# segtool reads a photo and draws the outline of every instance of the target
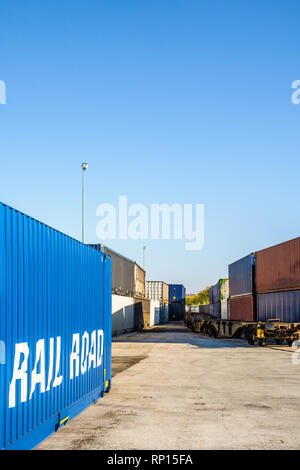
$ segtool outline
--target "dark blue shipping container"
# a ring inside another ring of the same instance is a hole
[[[213,303],[213,315],[218,318],[222,317],[221,316],[221,303],[220,301]]]
[[[214,303],[219,302],[228,298],[228,279],[221,279],[223,278],[219,279],[217,283],[209,289],[209,303]]]
[[[221,303],[220,301],[218,302],[214,302],[216,303],[209,304],[209,314],[215,316],[213,317],[220,318],[221,316]]]
[[[255,292],[255,255],[252,253],[247,256],[243,258],[236,261],[228,266],[229,278],[229,285],[230,297],[235,296],[242,295],[251,294]]]
[[[266,322],[269,319],[280,319],[280,321],[288,323],[300,323],[300,291],[298,290],[296,291],[289,291],[260,294],[257,295],[257,317],[258,321]]]
[[[174,303],[176,302],[174,302],[169,304],[169,321],[180,321],[184,319],[185,311],[185,305],[181,302]]]
[[[209,288],[209,303],[212,304],[213,302],[213,286]]]
[[[216,303],[216,302],[220,301],[220,282],[218,281],[212,288],[212,303]]]
[[[185,302],[185,289],[183,285],[177,284],[170,284],[169,287],[169,302]]]
[[[31,449],[110,389],[111,373],[111,260],[105,255],[5,205],[0,202],[0,432],[0,449]]]

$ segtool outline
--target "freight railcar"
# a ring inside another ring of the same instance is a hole
[[[265,346],[268,340],[274,340],[278,346],[285,342],[291,347],[293,342],[300,339],[300,323],[286,323],[282,322],[278,319],[273,319],[263,322],[246,322],[231,320],[222,320],[211,315],[186,312],[184,321],[187,327],[193,331],[203,334],[216,339],[220,338],[243,339],[247,341],[251,346],[256,343],[260,346]]]

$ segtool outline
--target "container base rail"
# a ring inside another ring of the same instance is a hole
[[[192,331],[207,335],[215,339],[220,338],[243,339],[247,341],[250,345],[254,345],[256,343],[260,346],[265,346],[268,341],[273,340],[277,345],[281,345],[285,340],[290,348],[292,346],[294,341],[300,340],[300,323],[284,323],[277,319],[271,319],[266,322],[245,322],[230,320],[225,320],[213,318],[206,318],[202,315],[196,314],[198,315],[185,315],[185,325]]]

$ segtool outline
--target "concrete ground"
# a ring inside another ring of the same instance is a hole
[[[216,340],[188,331],[182,324],[171,323],[140,333],[127,334],[113,341],[113,379],[111,392],[79,415],[40,445],[38,449],[52,449],[159,450],[204,449],[300,449],[300,366],[292,362],[293,349],[284,346],[270,346],[263,348],[252,346],[241,340]]]

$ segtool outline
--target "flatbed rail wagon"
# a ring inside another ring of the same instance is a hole
[[[284,323],[277,319],[271,319],[265,322],[245,322],[233,320],[226,320],[215,318],[210,315],[205,315],[197,313],[195,314],[187,312],[185,316],[185,324],[192,331],[207,335],[214,338],[222,338],[243,339],[253,346],[256,342],[260,346],[265,346],[268,340],[274,340],[277,345],[281,345],[285,340],[290,348],[294,341],[300,340],[300,323]]]

